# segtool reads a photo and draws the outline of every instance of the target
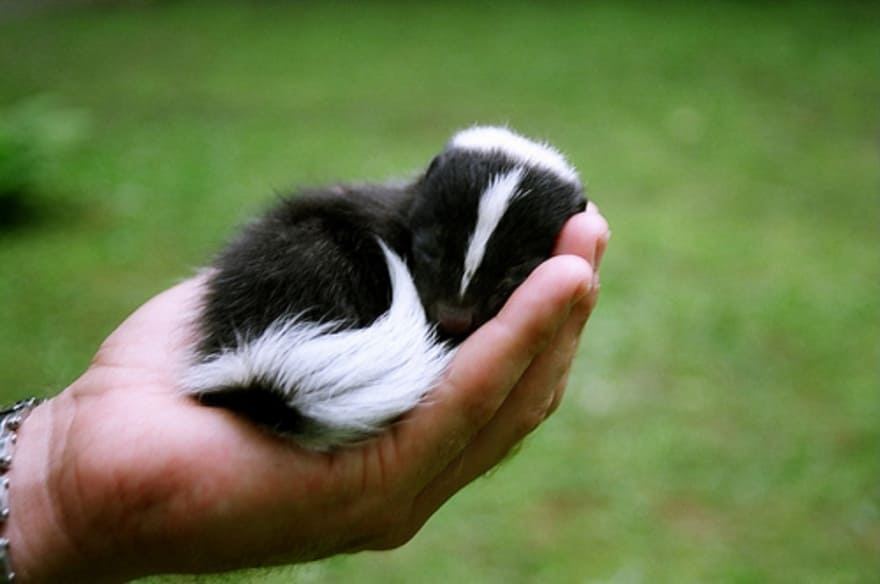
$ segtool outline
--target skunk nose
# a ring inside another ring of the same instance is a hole
[[[436,318],[440,331],[445,335],[452,337],[458,337],[466,335],[470,332],[474,322],[474,310],[471,308],[465,308],[447,305],[440,303],[435,310]]]

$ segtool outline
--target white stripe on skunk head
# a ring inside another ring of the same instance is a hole
[[[412,235],[412,269],[418,291],[429,317],[447,337],[461,339],[495,315],[513,291],[535,267],[550,256],[560,229],[569,217],[585,208],[586,203],[577,173],[559,152],[547,145],[531,141],[504,128],[474,127],[458,133],[449,142],[445,150],[433,160],[424,177],[419,181],[409,218]]]
[[[486,153],[497,151],[503,152],[512,159],[519,161],[522,165],[542,168],[547,171],[555,174],[562,179],[574,183],[580,183],[578,173],[566,160],[560,152],[548,144],[535,142],[518,135],[506,128],[486,126],[475,126],[459,132],[453,136],[446,148],[451,149],[469,150]]]
[[[483,260],[485,254],[487,243],[511,202],[523,193],[518,188],[523,175],[523,170],[520,166],[506,173],[495,175],[480,199],[477,214],[477,221],[469,241],[465,254],[463,272],[459,292],[459,298],[463,297],[472,279]]]

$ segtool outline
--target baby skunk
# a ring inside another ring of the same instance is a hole
[[[196,325],[198,339],[183,388],[206,405],[227,407],[312,449],[325,450],[368,437],[416,405],[438,381],[460,341],[498,312],[511,293],[551,252],[563,223],[587,205],[578,175],[559,152],[499,127],[475,127],[456,133],[423,175],[405,186],[341,186],[305,191],[286,200],[249,226],[220,253],[210,272]]]

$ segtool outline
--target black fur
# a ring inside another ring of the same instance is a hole
[[[247,226],[223,251],[213,264],[216,272],[211,276],[199,321],[201,338],[197,351],[205,356],[258,337],[273,321],[299,315],[316,322],[339,322],[352,327],[365,327],[387,310],[390,300],[390,284],[385,261],[375,237],[380,238],[401,255],[409,248],[409,232],[405,225],[405,211],[412,197],[412,190],[405,188],[336,186],[331,188],[308,190],[286,198],[262,218]]]
[[[411,183],[400,186],[344,186],[307,190],[286,198],[264,216],[247,226],[215,259],[198,319],[197,359],[205,359],[258,337],[274,322],[298,316],[314,322],[336,322],[345,327],[366,327],[390,307],[390,283],[386,262],[376,238],[381,239],[408,263],[425,311],[449,341],[457,343],[497,313],[509,296],[537,265],[549,257],[564,221],[586,207],[581,184],[566,180],[543,168],[527,166],[519,188],[529,194],[513,201],[487,245],[484,259],[462,299],[458,297],[465,253],[477,216],[480,198],[494,176],[505,173],[523,164],[498,150],[488,153],[448,148],[434,159],[427,171]],[[292,434],[315,431],[314,422],[286,407],[283,397],[268,383],[256,383],[247,387],[222,387],[198,397],[204,404],[226,407],[273,429]]]
[[[471,318],[470,326],[454,335],[459,340],[487,321],[497,313],[512,293],[539,263],[550,257],[561,227],[574,214],[584,210],[586,203],[581,186],[563,180],[545,170],[528,168],[519,188],[530,194],[513,201],[489,241],[484,260],[462,299],[458,297],[465,253],[476,220],[480,198],[493,176],[509,172],[517,166],[517,161],[501,153],[481,154],[454,149],[437,156],[416,188],[417,194],[409,214],[408,224],[412,234],[412,271],[424,306],[431,320],[441,323],[443,311],[451,311]]]
[[[299,316],[315,322],[336,322],[342,326],[365,327],[386,311],[390,302],[390,282],[384,257],[376,240],[377,235],[401,256],[410,248],[409,230],[405,227],[405,211],[412,197],[411,189],[376,186],[337,186],[326,189],[312,189],[287,197],[263,217],[246,227],[221,253],[215,261],[197,323],[200,337],[196,350],[199,358],[205,358],[257,338],[275,321]],[[273,431],[294,436],[321,432],[314,421],[287,407],[284,398],[267,382],[245,387],[231,386],[198,395],[199,401],[205,405],[230,409]]]

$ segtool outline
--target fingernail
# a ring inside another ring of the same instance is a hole
[[[594,251],[595,265],[595,269],[598,270],[604,257],[607,248],[610,235],[608,231],[606,236],[597,238],[595,247]]]
[[[596,286],[596,274],[590,270],[584,278],[576,290],[571,303],[573,306],[579,303],[592,293]]]

